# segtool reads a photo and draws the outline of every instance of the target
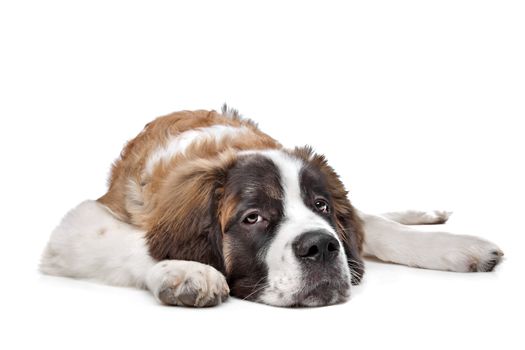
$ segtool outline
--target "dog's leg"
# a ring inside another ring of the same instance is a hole
[[[405,210],[407,211],[390,212],[381,214],[381,216],[393,221],[406,225],[416,225],[439,224],[444,224],[449,218],[452,212],[436,210],[432,211]]]
[[[145,287],[145,275],[156,263],[148,254],[143,232],[134,226],[125,223],[117,219],[102,205],[95,201],[85,201],[69,212],[52,234],[41,259],[40,269],[43,273],[67,277],[93,279],[109,284],[121,286]]]
[[[444,232],[426,232],[413,227],[407,226],[380,216],[358,213],[364,222],[365,238],[363,254],[376,257],[381,260],[411,266],[432,269],[462,272],[491,271],[500,262],[503,252],[494,244],[477,237],[462,235],[456,235]]]
[[[102,205],[95,201],[85,201],[68,213],[52,234],[41,260],[40,270],[47,274],[67,277],[93,279],[112,285],[148,288],[160,302],[171,305],[204,306],[216,305],[225,299],[229,292],[224,276],[211,266],[192,261],[168,260],[157,262],[149,254],[143,231],[134,226],[125,223],[117,219]]]

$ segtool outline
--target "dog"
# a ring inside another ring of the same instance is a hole
[[[348,299],[353,285],[360,284],[364,271],[363,256],[370,256],[388,262],[429,269],[463,272],[490,271],[502,260],[503,252],[495,244],[476,237],[439,232],[423,232],[409,225],[440,224],[448,220],[449,212],[404,211],[377,215],[364,214],[352,206],[342,181],[323,156],[315,153],[310,147],[286,149],[277,141],[258,129],[256,124],[225,105],[221,112],[200,110],[177,112],[154,120],[127,144],[112,167],[107,194],[94,201],[85,201],[69,212],[52,234],[42,256],[40,272],[51,275],[91,279],[118,286],[132,286],[149,290],[159,302],[168,305],[203,307],[218,305],[230,296],[276,306],[320,306],[341,303]]]

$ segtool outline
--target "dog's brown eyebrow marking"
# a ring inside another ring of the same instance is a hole
[[[235,212],[238,205],[238,201],[237,197],[233,196],[228,196],[221,199],[219,206],[219,211],[218,215],[222,232],[224,232],[227,228],[228,223],[230,222]]]

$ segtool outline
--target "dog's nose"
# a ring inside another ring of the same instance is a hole
[[[298,258],[302,260],[309,260],[321,262],[327,262],[332,260],[339,254],[339,242],[329,233],[323,230],[318,230],[316,231],[311,231],[301,234],[293,243],[293,251]]]

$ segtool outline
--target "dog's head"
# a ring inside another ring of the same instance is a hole
[[[323,157],[315,154],[307,147],[292,151],[276,150],[224,154],[216,159],[191,162],[168,178],[147,237],[152,256],[158,259],[174,259],[193,260],[212,265],[226,275],[233,296],[279,306],[314,306],[338,303],[348,299],[351,284],[358,284],[364,270],[360,255],[363,237],[361,224],[348,199],[346,190],[336,174]]]

